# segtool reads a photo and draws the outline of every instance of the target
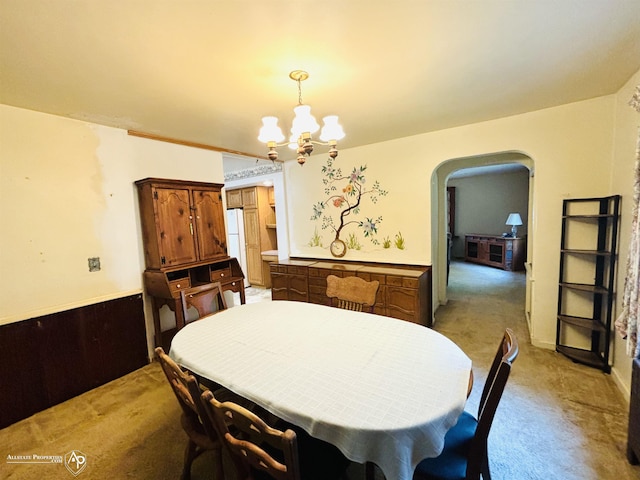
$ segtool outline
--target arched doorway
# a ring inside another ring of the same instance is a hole
[[[432,249],[434,284],[433,295],[435,307],[447,303],[447,262],[449,250],[449,244],[447,236],[449,220],[447,186],[450,178],[457,172],[463,172],[478,174],[487,169],[501,170],[507,169],[511,166],[524,167],[528,168],[529,189],[528,200],[526,208],[526,227],[532,226],[533,218],[532,212],[534,189],[534,163],[531,157],[521,152],[509,151],[445,160],[434,170],[432,181]],[[530,312],[532,289],[532,283],[531,268],[526,268],[526,302],[525,309],[530,328]],[[527,243],[526,263],[529,267],[532,261],[531,236]],[[463,248],[464,232],[457,232],[458,252]],[[528,233],[533,229],[526,228]],[[472,232],[476,233],[491,233],[489,232]],[[494,230],[501,227],[493,227]]]

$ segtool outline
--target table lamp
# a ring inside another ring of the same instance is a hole
[[[517,236],[517,226],[522,225],[523,223],[519,213],[510,213],[505,223],[506,225],[510,225],[512,226],[511,231],[511,236],[514,238],[518,237]]]

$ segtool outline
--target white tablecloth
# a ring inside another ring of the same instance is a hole
[[[442,451],[445,432],[455,424],[465,405],[471,361],[455,344],[441,334],[420,325],[381,316],[298,302],[274,301],[237,306],[187,325],[177,333],[172,342],[170,354],[175,361],[195,373],[223,385],[319,438],[334,444],[351,460],[362,463],[373,462],[381,468],[388,480],[410,480],[416,464],[424,458],[437,456]]]

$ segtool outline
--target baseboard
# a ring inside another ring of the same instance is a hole
[[[613,366],[610,374],[615,384],[623,395],[628,405],[630,403],[631,391],[629,385],[625,384],[620,375],[618,370]]]

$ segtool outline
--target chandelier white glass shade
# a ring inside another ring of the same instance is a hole
[[[267,155],[270,160],[274,161],[278,159],[277,147],[287,145],[291,148],[296,150],[298,154],[297,160],[300,165],[304,164],[306,160],[305,155],[310,157],[315,145],[326,145],[330,147],[329,156],[334,159],[338,154],[337,144],[345,135],[336,115],[327,116],[323,118],[323,126],[319,136],[320,141],[314,140],[312,135],[320,130],[320,126],[311,112],[311,107],[302,103],[301,82],[308,78],[308,73],[300,70],[290,72],[289,77],[298,83],[299,104],[294,109],[295,116],[292,123],[291,132],[288,142],[284,143],[285,137],[278,125],[278,119],[273,116],[262,117],[262,126],[259,133],[258,140],[266,144],[269,150]]]

